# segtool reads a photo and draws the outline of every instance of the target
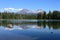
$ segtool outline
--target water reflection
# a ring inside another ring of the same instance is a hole
[[[0,40],[56,40],[60,39],[60,22],[52,21],[41,21],[39,20],[35,21],[37,20],[29,21],[25,21],[25,20],[21,22],[21,19],[20,21],[18,20],[14,21],[16,20],[12,21],[14,20],[0,20]],[[57,29],[57,30],[56,31],[56,29]]]
[[[44,21],[40,21],[40,20],[34,22],[26,21],[28,22],[24,21],[20,22],[22,21],[16,21],[18,22],[14,21],[14,22],[10,20],[4,20],[0,21],[0,26],[3,26],[9,28],[14,28],[14,26],[18,26],[16,27],[23,29],[36,28],[46,28],[46,25],[50,30],[51,28],[55,29],[59,29],[60,27],[60,22],[52,21],[53,22],[49,21],[48,22]]]
[[[40,28],[42,26],[44,29],[47,25],[48,26],[50,30],[50,28],[56,29],[60,29],[60,22],[52,21],[53,22],[49,21],[48,22],[44,21],[40,22],[42,21],[38,21],[37,24]]]

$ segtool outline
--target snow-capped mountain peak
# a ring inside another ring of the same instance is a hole
[[[22,13],[30,13],[31,11],[27,9],[23,9],[18,12]]]
[[[19,13],[24,13],[22,14],[27,13],[37,13],[42,12],[44,11],[40,9],[36,10],[31,10],[27,9],[23,9],[18,12]]]

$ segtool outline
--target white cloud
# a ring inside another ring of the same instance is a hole
[[[15,11],[16,12],[21,10],[23,9],[17,8],[2,8],[3,11]]]

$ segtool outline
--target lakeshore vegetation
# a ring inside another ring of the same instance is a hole
[[[50,10],[48,13],[46,11],[37,13],[36,14],[32,13],[26,14],[17,13],[11,12],[0,12],[0,19],[40,19],[38,20],[43,19],[60,19],[60,11],[54,10],[56,11],[51,12]]]

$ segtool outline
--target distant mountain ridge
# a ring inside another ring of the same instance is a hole
[[[43,13],[45,11],[41,9],[34,10],[24,9],[26,8],[20,9],[10,8],[6,8],[5,7],[4,12],[12,12],[20,14],[32,14]]]
[[[19,11],[16,13],[26,14],[27,12],[27,14],[31,13],[36,14],[40,12],[43,13],[44,11],[40,9],[36,10],[31,10],[27,9],[23,9]]]

